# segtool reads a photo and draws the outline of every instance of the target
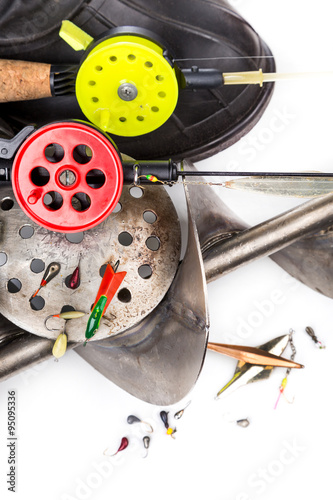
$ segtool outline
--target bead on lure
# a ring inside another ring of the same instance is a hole
[[[319,341],[312,327],[308,326],[305,329],[306,333],[310,336],[315,343],[318,348],[321,349],[325,349],[326,347],[327,346],[323,345],[321,341]]]
[[[142,458],[146,458],[148,455],[148,449],[150,445],[150,437],[148,436],[144,436],[143,439],[144,448],[146,449],[146,455]]]
[[[152,433],[153,431],[153,429],[151,425],[147,422],[143,421],[136,416],[134,415],[129,415],[127,418],[127,423],[131,425],[132,424],[137,423],[141,423],[145,428],[146,432]]]
[[[42,279],[39,287],[35,293],[30,297],[30,301],[37,295],[41,288],[45,286],[60,272],[60,268],[61,268],[60,264],[56,262],[51,262],[47,267]]]
[[[121,441],[120,445],[118,449],[114,454],[110,455],[106,453],[108,449],[108,448],[105,449],[103,453],[104,455],[112,457],[116,455],[120,452],[124,450],[128,447],[129,443],[128,439],[125,437],[124,436],[121,440]]]
[[[56,359],[57,360],[62,357],[65,353],[67,349],[67,342],[68,338],[66,333],[64,332],[59,334],[53,346],[52,353],[53,355]]]
[[[174,418],[178,420],[179,419],[183,416],[185,409],[190,405],[191,401],[189,401],[185,406],[185,407],[174,414]]]
[[[175,438],[174,434],[178,431],[177,430],[176,428],[174,429],[173,430],[170,426],[167,430],[167,435],[170,435],[174,440]]]

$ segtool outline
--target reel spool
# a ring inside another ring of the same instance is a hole
[[[121,195],[123,184],[123,172],[121,160],[113,143],[106,135],[89,124],[74,121],[49,124],[39,129],[28,137],[17,152],[12,166],[12,186],[17,201],[24,212],[37,224],[50,230],[65,233],[79,232],[92,228],[104,220],[115,208]]]
[[[59,35],[76,50],[89,49],[78,70],[75,87],[76,96],[82,111],[89,120],[105,131],[120,136],[139,136],[157,129],[166,122],[173,112],[176,106],[178,98],[178,83],[174,68],[163,45],[156,42],[156,36],[145,30],[124,27],[109,31],[102,38],[94,43],[92,38],[69,21],[64,21]]]

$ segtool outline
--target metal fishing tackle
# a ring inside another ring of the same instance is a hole
[[[31,296],[30,301],[37,295],[41,288],[45,286],[60,272],[60,268],[61,268],[60,264],[56,262],[51,262],[47,267],[42,279],[39,287],[35,293]]]
[[[174,418],[178,420],[179,419],[183,416],[185,409],[190,405],[191,401],[189,401],[182,410],[180,410],[174,414]]]
[[[288,403],[292,404],[294,399],[290,401],[286,398],[284,392],[288,381],[287,379],[289,374],[291,370],[290,366],[286,371],[285,376],[283,379],[279,388],[279,393],[278,397],[274,406],[274,409],[276,409],[282,394],[283,394],[285,398]],[[294,360],[296,353],[296,349],[293,340],[292,336],[294,332],[294,330],[290,329],[289,334],[289,342],[292,352],[291,356],[291,360]]]
[[[176,432],[176,428],[174,429],[173,429],[169,426],[168,417],[168,413],[170,413],[163,410],[160,413],[160,417],[164,425],[167,430],[167,434],[174,438],[174,435],[172,435]]]
[[[147,422],[143,421],[136,416],[134,415],[129,415],[127,418],[127,423],[131,425],[132,424],[137,423],[141,423],[147,432],[152,433],[153,431],[153,427]]]
[[[58,314],[52,315],[47,316],[44,321],[44,324],[47,330],[51,331],[55,330],[59,330],[54,328],[49,328],[47,325],[48,320],[51,318],[58,318],[66,320],[71,319],[75,319],[83,316],[87,313],[80,311],[73,310],[75,311],[66,311]]]
[[[69,279],[68,284],[71,289],[77,289],[80,283],[80,270],[79,266],[80,260],[77,266],[74,270],[72,274]]]
[[[236,424],[241,427],[245,428],[249,426],[250,422],[247,418],[243,419],[236,420]]]
[[[146,455],[142,458],[146,458],[148,455],[148,450],[150,443],[150,437],[148,436],[144,436],[143,439],[144,448],[146,449]]]
[[[163,410],[160,413],[160,417],[166,429],[170,428],[169,427],[168,418],[168,413],[170,413]]]
[[[310,336],[315,343],[318,348],[321,349],[325,349],[326,347],[327,346],[323,345],[321,341],[319,341],[312,327],[308,326],[305,329],[306,333]]]
[[[129,441],[126,436],[121,439],[121,441],[120,445],[118,449],[115,453],[111,455],[106,453],[108,449],[108,448],[105,449],[103,453],[104,455],[109,456],[111,457],[116,455],[120,452],[124,450],[128,447],[129,443]]]

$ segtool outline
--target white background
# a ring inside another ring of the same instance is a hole
[[[167,436],[158,415],[161,408],[147,404],[127,394],[99,374],[75,353],[70,351],[58,364],[51,360],[2,383],[0,387],[0,496],[2,500],[14,498],[18,500],[128,499],[137,498],[165,500],[173,498],[207,498],[211,500],[288,499],[295,495],[303,500],[329,497],[331,489],[332,414],[331,407],[332,300],[324,297],[292,279],[268,257],[230,274],[208,286],[211,323],[210,340],[257,346],[294,328],[298,361],[306,365],[304,370],[291,372],[285,394],[295,402],[289,405],[282,397],[277,410],[273,409],[285,369],[275,369],[270,379],[243,387],[223,400],[214,401],[215,394],[233,376],[236,361],[209,351],[198,383],[184,402],[193,401],[177,424],[176,440]],[[241,142],[197,166],[211,169],[274,170],[332,170],[332,119],[333,113],[332,78],[277,84],[272,101],[260,122]],[[333,69],[332,6],[328,0],[270,0],[234,0],[233,3],[273,50],[279,71],[317,71]],[[254,224],[297,204],[299,200],[243,193],[219,188],[218,192],[226,203],[247,222]],[[18,461],[17,493],[7,492],[6,406],[9,389],[17,390]],[[140,427],[126,425],[128,414],[135,414],[150,422],[155,428],[148,457],[143,459]],[[103,455],[103,449],[116,450],[124,434],[130,438],[129,448],[109,461]],[[328,348],[319,351],[304,331],[308,324]],[[279,113],[289,117],[278,132],[272,130],[271,119]],[[185,212],[181,189],[174,188],[173,193],[183,221]],[[250,426],[244,430],[229,420],[250,418]],[[174,412],[184,407],[182,402],[168,409],[172,426]],[[280,301],[274,304],[271,297],[280,290]],[[268,313],[261,312],[265,302]]]

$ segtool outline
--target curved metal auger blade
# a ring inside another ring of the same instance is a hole
[[[333,298],[333,261],[332,257],[333,239],[333,227],[331,226],[313,235],[303,238],[282,250],[272,255],[271,259],[297,280],[316,291],[330,298]]]
[[[75,351],[106,377],[131,394],[152,404],[163,405],[172,404],[182,399],[193,387],[201,371],[206,351],[209,324],[205,273],[202,258],[196,226],[192,215],[190,197],[185,187],[188,211],[188,242],[185,256],[178,269],[175,279],[163,300],[148,316],[137,325],[110,339],[88,343],[86,347],[80,346]]]

